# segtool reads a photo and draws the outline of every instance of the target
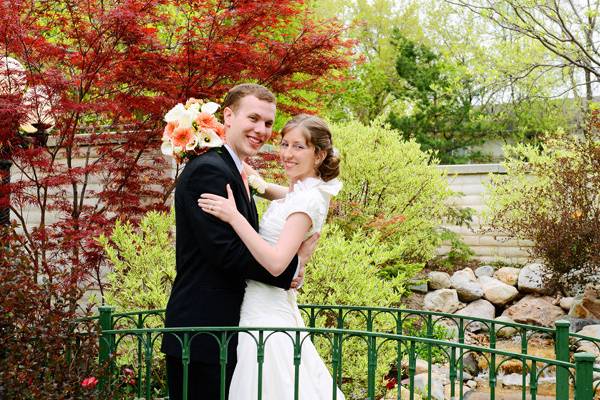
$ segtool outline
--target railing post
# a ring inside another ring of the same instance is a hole
[[[568,362],[570,361],[569,344],[569,331],[570,325],[569,321],[563,320],[555,321],[555,356],[556,360]],[[557,367],[556,374],[556,400],[569,400],[569,372],[567,368],[563,367]]]
[[[100,377],[99,386],[101,392],[107,389],[110,384],[110,380],[112,373],[112,361],[111,359],[114,341],[114,336],[111,334],[106,334],[105,331],[112,330],[112,314],[115,308],[111,306],[101,306],[98,308],[99,312],[100,335],[99,338],[99,364],[101,368],[107,368],[107,372],[101,374]]]
[[[593,400],[593,396],[594,392],[593,387],[593,365],[596,357],[590,353],[578,353],[574,355],[576,367],[575,368],[576,372],[575,381],[575,400]]]

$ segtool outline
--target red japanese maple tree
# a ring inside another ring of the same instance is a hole
[[[287,96],[287,111],[295,112],[309,107],[298,93],[317,90],[333,70],[347,67],[350,43],[341,38],[342,27],[334,21],[320,20],[311,14],[301,0],[210,0],[68,0],[54,1],[0,0],[0,58],[10,57],[20,62],[24,70],[27,92],[0,90],[0,158],[12,161],[12,182],[0,184],[0,208],[10,206],[13,222],[10,246],[19,246],[32,268],[26,268],[31,287],[44,288],[45,301],[38,308],[47,314],[61,308],[61,320],[50,323],[58,335],[68,336],[66,318],[77,314],[81,298],[90,285],[101,286],[102,252],[95,239],[102,233],[109,233],[115,218],[139,219],[147,210],[166,208],[174,178],[164,173],[170,167],[158,151],[163,127],[162,116],[173,105],[190,97],[205,98],[218,101],[231,86],[242,81],[260,82]],[[31,380],[47,380],[47,375],[34,368],[25,378],[7,373],[1,377],[7,390],[25,389],[28,397],[37,397]],[[65,354],[36,342],[47,361],[44,365],[64,365]],[[12,330],[3,330],[0,322],[0,341],[6,344],[4,334],[9,331],[16,351],[29,339],[20,337]],[[18,312],[20,302],[5,297],[0,306]],[[26,134],[16,128],[26,122],[38,129],[36,133]],[[32,324],[44,322],[33,313],[27,311]],[[11,73],[7,69],[0,69],[0,80]],[[36,224],[30,224],[30,213],[37,213]],[[30,353],[31,362],[39,353]],[[40,101],[31,101],[31,93]]]

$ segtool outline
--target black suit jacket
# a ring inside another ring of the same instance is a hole
[[[278,277],[271,276],[254,258],[230,225],[202,211],[196,202],[202,193],[212,193],[227,197],[225,184],[230,184],[238,209],[254,228],[258,230],[258,217],[253,198],[248,198],[241,176],[227,149],[221,147],[208,152],[189,161],[180,176],[175,191],[176,239],[176,276],[167,306],[165,327],[224,326],[238,326],[246,279],[251,279],[286,289],[290,286],[298,261],[296,255],[285,271]],[[213,337],[205,334],[193,338],[190,355],[192,360],[219,364],[219,352]],[[181,357],[181,343],[174,334],[168,334],[163,337],[162,351],[170,356]],[[229,343],[228,362],[235,362],[237,336]]]

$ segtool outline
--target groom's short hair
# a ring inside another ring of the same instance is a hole
[[[276,104],[276,97],[271,91],[262,85],[251,83],[244,83],[235,86],[229,90],[222,104],[222,109],[229,108],[236,111],[242,98],[252,95],[261,100],[270,103]]]

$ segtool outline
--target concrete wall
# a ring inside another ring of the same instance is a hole
[[[518,240],[505,236],[497,235],[492,232],[485,232],[485,227],[482,223],[481,213],[485,210],[486,184],[490,181],[489,174],[504,174],[505,171],[500,164],[473,164],[469,165],[439,166],[448,171],[448,179],[451,189],[461,194],[451,199],[452,204],[461,207],[469,207],[475,209],[475,214],[471,228],[448,225],[445,227],[459,234],[475,253],[475,257],[485,262],[500,261],[515,263],[522,263],[527,261],[528,257],[527,248],[531,246],[531,242]],[[440,254],[446,254],[450,247],[444,246],[439,249]]]
[[[496,236],[492,233],[482,232],[481,219],[480,215],[485,206],[485,198],[486,192],[485,185],[489,180],[489,173],[505,173],[499,164],[482,164],[474,165],[440,166],[448,171],[450,185],[453,190],[462,194],[451,199],[452,203],[460,207],[472,207],[476,212],[471,229],[455,226],[446,227],[460,234],[466,244],[470,246],[475,253],[475,257],[485,262],[494,261],[502,261],[516,263],[524,262],[528,259],[526,249],[531,244],[502,236]],[[29,227],[39,225],[40,217],[39,208],[31,204],[24,212]],[[99,190],[101,182],[99,177],[91,177],[88,189]],[[13,166],[11,174],[12,181],[21,179],[21,173]],[[48,215],[45,223],[50,224],[57,220],[52,214]],[[445,254],[448,250],[448,246],[442,246],[439,250],[439,254]],[[169,175],[174,176],[174,170],[164,172]],[[83,164],[83,160],[77,160],[76,164]],[[95,200],[89,198],[89,202],[93,204]],[[11,219],[16,218],[12,214]]]

